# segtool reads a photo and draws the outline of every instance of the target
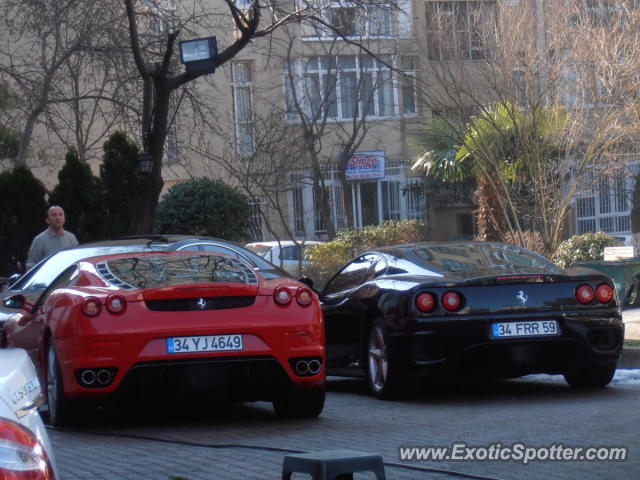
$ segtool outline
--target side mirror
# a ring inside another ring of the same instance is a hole
[[[17,294],[6,298],[2,301],[2,306],[13,309],[24,309],[27,304],[26,297],[21,294]]]

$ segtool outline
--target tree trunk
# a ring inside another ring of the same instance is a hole
[[[474,194],[476,198],[478,206],[477,215],[477,230],[476,239],[483,241],[503,241],[506,229],[505,212],[496,196],[497,194],[491,186],[490,181],[485,176],[481,176],[478,180],[478,185]]]
[[[347,229],[353,229],[355,226],[353,211],[353,198],[351,189],[351,185],[346,178],[346,168],[348,160],[348,156],[342,153],[338,161],[338,175],[341,186],[343,204],[346,217],[346,225]]]
[[[42,110],[34,110],[27,118],[25,125],[21,133],[20,137],[20,141],[18,153],[16,157],[15,164],[18,165],[26,165],[26,161],[28,150],[29,145],[32,137],[35,123]]]
[[[150,117],[151,125],[143,125],[143,139],[145,136],[145,132],[149,132],[148,138],[144,143],[144,148],[151,156],[153,160],[153,169],[146,179],[146,187],[139,192],[131,222],[128,229],[130,234],[134,235],[154,233],[155,224],[155,215],[158,202],[163,187],[162,170],[162,162],[167,131],[170,91],[163,76],[155,79],[154,89],[156,94],[153,113]]]
[[[128,230],[129,235],[141,235],[153,233],[155,228],[155,215],[159,197],[162,190],[163,182],[159,170],[157,175],[150,175],[146,181],[146,187],[139,192],[135,203],[135,207]],[[174,232],[178,234],[183,232]]]

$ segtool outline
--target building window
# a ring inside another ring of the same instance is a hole
[[[324,234],[327,232],[326,226],[323,217],[322,219],[321,205],[323,205],[322,199],[318,197],[317,193],[314,188],[313,194],[314,206],[314,232],[316,236]],[[329,190],[325,188],[325,198],[328,196]]]
[[[254,199],[250,201],[249,236],[252,241],[262,241],[263,237],[262,224],[262,214],[261,203],[260,199]]]
[[[404,196],[406,197],[407,209],[407,219],[416,219],[422,221],[426,221],[426,198],[423,180],[412,179],[410,178],[403,192]]]
[[[405,115],[411,115],[416,114],[416,102],[415,93],[416,89],[415,60],[413,57],[399,57],[399,67],[403,74],[399,79],[400,96],[402,103],[402,113]]]
[[[632,190],[633,175],[626,171],[621,169],[607,175],[601,174],[595,182],[590,182],[593,186],[586,189],[576,201],[577,233],[583,233],[601,231],[608,233],[615,233],[626,234],[630,232],[630,198]]]
[[[382,220],[399,220],[401,217],[401,210],[400,201],[401,185],[399,181],[395,180],[391,181],[381,181],[382,197]]]
[[[231,64],[231,81],[234,109],[236,149],[237,153],[241,155],[251,155],[254,151],[253,126],[252,100],[251,96],[252,82],[252,75],[251,64],[246,62],[237,62]]]
[[[473,214],[469,213],[457,213],[456,216],[457,230],[457,234],[460,236],[472,238],[474,234],[474,219]]]
[[[400,16],[407,14],[398,8],[397,2],[389,1],[372,2],[371,4],[351,2],[347,0],[324,0],[325,7],[320,10],[319,14],[321,21],[314,24],[305,32],[303,38],[320,39],[332,39],[344,37],[349,38],[389,38],[394,37],[394,23],[399,24],[407,21]]]
[[[175,164],[178,160],[178,142],[177,129],[175,123],[172,123],[167,130],[167,134],[165,142],[163,157],[163,162],[166,164]]]
[[[377,224],[384,220],[416,219],[424,221],[426,214],[426,200],[422,178],[408,177],[409,165],[389,163],[385,170],[385,178],[373,181],[349,182],[346,189],[352,200],[352,213],[356,228]],[[320,214],[320,200],[316,197],[309,171],[295,173],[290,176],[294,192],[296,187],[301,191],[300,195],[308,201],[309,214],[307,218],[313,218],[315,223],[307,225],[306,237],[321,237],[327,233],[327,228]],[[325,199],[333,225],[338,232],[347,228],[347,219],[342,187],[337,169],[323,172],[323,181],[326,193]],[[295,219],[300,208],[295,194],[290,196],[290,204]]]
[[[400,101],[404,114],[415,114],[415,75],[414,62],[411,57],[402,57],[395,59],[404,73],[401,79],[396,79],[388,65],[394,65],[394,58],[388,55],[382,56],[378,59],[368,56],[315,56],[304,60],[296,60],[285,62],[284,68],[285,80],[285,93],[287,105],[287,119],[298,120],[301,113],[310,119],[320,120],[325,118],[335,120],[350,120],[357,117],[378,118],[391,118],[400,115]]]
[[[517,105],[523,105],[526,103],[527,95],[527,88],[526,73],[524,68],[520,67],[517,67],[512,70],[512,83],[513,97]]]
[[[487,58],[488,54],[485,33],[491,31],[495,9],[495,2],[473,1],[435,1],[426,3],[426,16],[428,49],[429,59],[433,61],[440,60],[481,60]]]
[[[585,25],[589,25],[593,27],[597,27],[610,25],[616,16],[616,11],[620,11],[620,6],[615,2],[611,0],[579,0],[574,7],[575,9],[573,14],[569,16],[568,21],[569,25],[574,26]]]
[[[297,237],[305,237],[304,207],[303,196],[303,188],[299,185],[297,185],[292,188],[291,193],[291,198],[293,210],[294,228],[294,235]]]

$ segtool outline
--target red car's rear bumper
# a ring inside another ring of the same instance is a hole
[[[270,296],[258,296],[252,307],[210,311],[167,312],[149,311],[142,302],[130,302],[124,315],[112,315],[105,311],[93,318],[80,315],[77,319],[75,335],[54,337],[67,397],[101,396],[116,392],[126,377],[133,371],[152,366],[155,371],[182,365],[207,364],[219,369],[242,364],[256,367],[255,372],[268,372],[278,370],[279,381],[287,375],[290,383],[302,388],[323,385],[326,379],[324,326],[320,309],[315,303],[305,308],[295,304],[284,307],[275,304]],[[168,353],[166,338],[176,337],[242,334],[243,350],[189,353]],[[108,369],[115,374],[106,386],[98,385],[84,386],[78,377],[86,369]],[[295,373],[291,359],[312,357],[320,360],[322,369],[316,374],[303,376]],[[265,371],[262,363],[271,365]]]

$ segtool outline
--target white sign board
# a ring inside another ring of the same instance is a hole
[[[635,247],[631,246],[620,246],[616,247],[604,247],[604,261],[614,261],[616,260],[635,257]]]
[[[345,175],[347,180],[362,180],[384,178],[385,174],[385,151],[364,151],[354,153],[347,163]]]

